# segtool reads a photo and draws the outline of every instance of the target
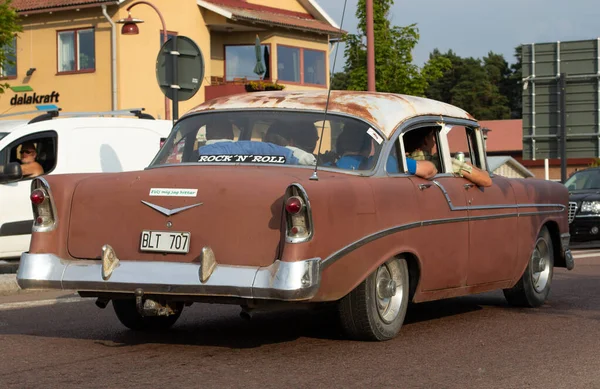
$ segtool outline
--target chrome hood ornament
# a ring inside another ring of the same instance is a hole
[[[172,209],[168,209],[142,200],[141,202],[146,205],[155,210],[165,215],[166,216],[171,216],[173,215],[181,212],[198,206],[203,205],[203,203],[199,203],[183,207]]]

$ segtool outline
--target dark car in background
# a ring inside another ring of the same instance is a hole
[[[585,247],[600,247],[600,168],[591,168],[579,171],[572,175],[565,183],[569,192],[569,212],[568,216],[572,246]]]

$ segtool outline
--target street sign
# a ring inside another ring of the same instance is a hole
[[[173,101],[173,116],[174,120],[178,119],[178,102],[187,100],[193,97],[198,91],[203,81],[205,70],[205,62],[201,51],[197,44],[190,38],[183,36],[176,36],[171,38],[161,46],[156,63],[156,73],[157,81],[164,95]]]
[[[534,160],[549,158],[600,158],[600,39],[593,40],[531,44],[522,46],[523,98],[522,110],[523,124],[523,159]],[[561,151],[561,144],[563,127],[566,134],[565,157]],[[565,77],[561,81],[561,74]]]

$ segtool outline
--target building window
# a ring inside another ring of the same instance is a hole
[[[314,50],[301,48],[277,45],[277,52],[278,81],[283,81],[302,84],[319,85],[326,86],[326,76],[327,72],[325,51]]]
[[[261,76],[253,72],[257,63],[257,57],[255,45],[234,45],[230,46],[225,46],[225,81],[234,81],[239,79],[254,80],[259,80]],[[261,59],[266,70],[265,73],[262,74],[262,79],[266,80],[270,79],[270,44],[263,44],[261,47]]]
[[[6,56],[6,61],[0,65],[0,78],[13,78],[17,76],[16,53],[16,37],[14,37],[12,43],[3,48]]]
[[[94,29],[83,29],[63,31],[58,32],[58,72],[61,73],[65,72],[69,73],[74,72],[89,72],[95,70],[95,44]]]

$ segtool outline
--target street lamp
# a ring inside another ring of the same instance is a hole
[[[126,10],[128,11],[128,17],[120,20],[116,22],[123,25],[121,32],[122,35],[139,35],[139,29],[137,25],[144,22],[142,19],[132,18],[130,10],[135,6],[141,4],[147,5],[156,11],[160,19],[162,26],[163,44],[167,42],[168,36],[165,21],[161,13],[158,8],[151,3],[147,1],[137,1],[129,6]],[[169,100],[165,95],[165,119],[170,119],[169,104]]]

